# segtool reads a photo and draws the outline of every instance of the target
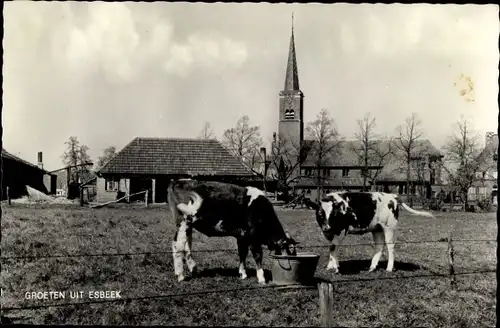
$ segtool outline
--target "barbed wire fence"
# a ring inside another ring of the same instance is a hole
[[[497,239],[453,239],[451,232],[447,238],[442,238],[438,240],[404,241],[398,241],[394,244],[427,244],[432,243],[447,244],[448,265],[448,273],[437,273],[388,277],[362,278],[318,282],[316,286],[292,284],[288,285],[277,285],[271,284],[260,286],[243,287],[228,289],[217,289],[183,293],[174,293],[136,297],[132,297],[94,301],[59,303],[27,306],[9,307],[2,307],[2,312],[8,312],[18,310],[32,310],[56,307],[79,306],[94,304],[125,303],[133,301],[146,301],[209,294],[217,294],[248,291],[253,290],[273,289],[278,290],[317,289],[319,297],[319,319],[323,327],[333,327],[333,320],[332,305],[334,294],[334,284],[340,284],[386,280],[385,281],[393,280],[427,278],[436,279],[449,278],[452,289],[457,287],[457,276],[497,273],[497,270],[478,270],[466,272],[455,272],[455,243],[495,243]],[[69,258],[102,257],[147,256],[157,255],[172,254],[172,251],[165,250],[163,251],[110,253],[78,254],[39,255],[13,256],[0,256],[2,262],[12,260],[34,260],[52,258]],[[194,253],[238,252],[234,247],[225,249],[207,249],[191,250]],[[328,244],[324,245],[308,245],[296,246],[299,249],[330,248]],[[341,244],[340,247],[354,247],[373,246],[373,243],[359,243],[355,244]]]

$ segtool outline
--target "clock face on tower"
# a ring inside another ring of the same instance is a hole
[[[286,95],[285,101],[285,105],[286,103],[287,107],[291,107],[293,104],[293,98],[294,100],[293,96],[289,95],[287,97]]]

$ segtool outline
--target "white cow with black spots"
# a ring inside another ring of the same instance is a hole
[[[331,242],[329,261],[326,269],[339,273],[339,264],[337,260],[338,248],[347,234],[359,234],[372,233],[376,249],[370,265],[369,272],[376,269],[382,253],[385,241],[388,252],[388,262],[386,270],[392,272],[394,267],[394,255],[395,233],[398,225],[399,213],[399,205],[412,214],[426,217],[435,218],[431,213],[423,211],[416,211],[397,199],[397,195],[379,192],[333,192],[328,194],[318,204],[308,200],[306,204],[316,210],[316,220],[325,238]]]

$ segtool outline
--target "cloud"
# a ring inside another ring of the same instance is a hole
[[[183,76],[187,76],[196,65],[206,68],[216,68],[221,69],[226,64],[236,67],[240,66],[247,58],[247,49],[245,43],[235,41],[217,34],[208,34],[196,33],[189,36],[185,43],[173,44],[170,50],[170,54],[163,64],[163,68],[168,72]]]
[[[360,51],[383,57],[392,57],[403,54],[409,54],[416,51],[435,56],[455,56],[457,52],[466,52],[471,55],[478,56],[485,56],[485,46],[491,42],[492,33],[498,33],[499,28],[498,21],[493,18],[494,12],[490,6],[464,5],[465,6],[417,4],[410,5],[394,4],[389,5],[378,4],[374,5],[361,5],[357,10],[357,20],[341,20],[340,41],[343,50],[347,52]],[[478,21],[484,22],[481,26],[477,26]]]
[[[91,74],[96,70],[102,71],[108,80],[116,82],[133,80],[145,66],[152,65],[159,69],[163,68],[165,73],[186,76],[198,68],[217,70],[227,65],[238,68],[247,58],[246,45],[215,32],[195,32],[188,36],[186,40],[176,41],[174,26],[166,17],[149,13],[145,15],[134,4],[94,2],[96,3],[66,3],[42,4],[11,3],[8,9],[15,12],[17,26],[21,28],[19,40],[24,40],[17,46],[33,50],[43,37],[50,38],[49,42],[53,59],[76,74]]]

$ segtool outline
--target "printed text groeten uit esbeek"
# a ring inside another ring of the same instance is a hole
[[[75,299],[89,298],[90,299],[121,299],[121,294],[120,296],[121,291],[71,291],[67,292],[55,291],[43,291],[38,292],[25,292],[25,299],[43,300],[54,299],[65,299],[68,295],[68,298]]]

